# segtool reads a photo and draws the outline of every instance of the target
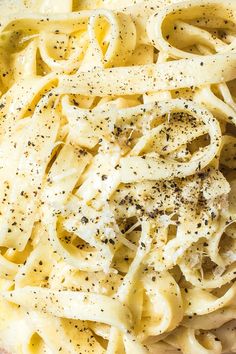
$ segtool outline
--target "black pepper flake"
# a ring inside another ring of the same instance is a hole
[[[87,224],[89,221],[87,217],[83,216],[81,219],[82,224]]]

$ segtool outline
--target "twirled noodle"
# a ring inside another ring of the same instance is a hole
[[[234,1],[228,0],[223,2],[220,0],[195,0],[175,4],[165,7],[160,11],[150,17],[147,27],[148,34],[153,44],[173,58],[188,58],[195,57],[197,53],[192,47],[196,44],[196,47],[205,46],[214,52],[230,52],[235,50],[235,41],[233,37],[228,46],[224,41],[224,37],[221,39],[211,33],[211,29],[218,28],[228,31],[235,27],[236,15],[236,7]],[[192,48],[188,51],[182,50],[189,47]]]
[[[200,152],[196,153],[190,161],[182,163],[156,157],[142,156],[135,157],[137,156],[126,157],[121,160],[121,181],[125,183],[137,182],[141,180],[147,180],[172,179],[176,177],[185,177],[193,174],[197,171],[207,166],[217,153],[220,142],[221,133],[217,121],[215,121],[213,117],[210,117],[208,112],[200,110],[200,112],[198,107],[189,102],[176,100],[167,102],[165,108],[165,104],[161,103],[164,107],[162,114],[172,113],[180,111],[184,113],[190,114],[194,117],[200,117],[208,128],[211,143],[208,150],[204,149]],[[140,139],[137,144],[141,144],[141,149],[138,149],[138,154],[142,153],[142,147],[144,149],[146,145],[152,146],[152,141],[158,139],[158,134],[162,127],[163,126],[159,126]]]
[[[0,240],[0,346],[12,354],[74,353],[143,354],[215,354],[236,352],[236,283],[236,172],[236,138],[235,134],[236,116],[236,3],[232,0],[120,0],[79,0],[26,0],[22,1],[4,1],[0,5]]]

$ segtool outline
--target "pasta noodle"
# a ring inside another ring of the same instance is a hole
[[[12,0],[0,2],[0,276],[0,346],[10,354],[83,354],[87,353],[134,354],[207,354],[236,353],[236,157],[236,0],[56,0]]]

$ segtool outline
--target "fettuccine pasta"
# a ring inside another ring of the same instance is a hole
[[[147,354],[207,354],[236,353],[236,73],[236,0],[12,0],[0,2],[0,286],[0,345],[8,354]]]

